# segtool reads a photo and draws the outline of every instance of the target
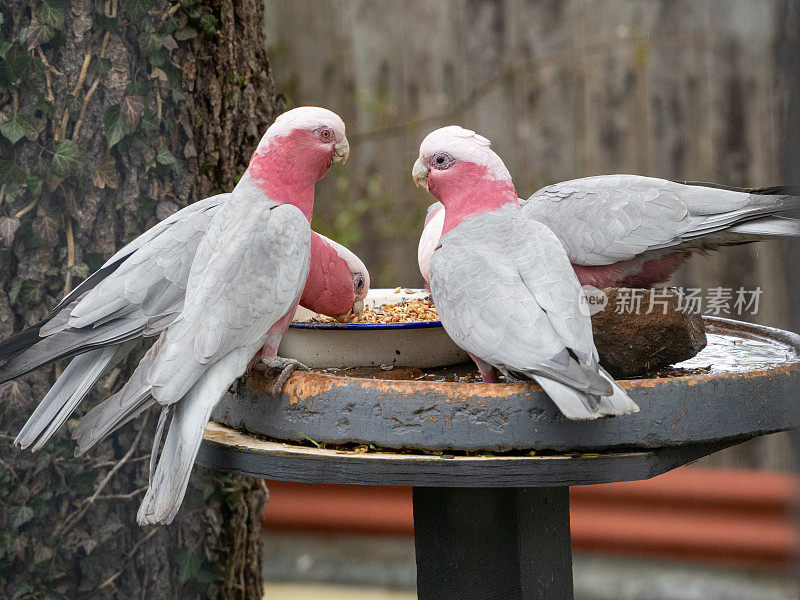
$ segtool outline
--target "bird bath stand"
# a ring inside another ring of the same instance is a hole
[[[204,466],[243,475],[296,482],[377,485],[412,485],[413,493],[418,596],[421,600],[572,599],[568,486],[647,479],[756,436],[796,427],[800,422],[800,405],[795,399],[800,366],[800,335],[721,319],[707,319],[708,348],[682,366],[691,374],[675,377],[633,380],[621,383],[642,409],[638,414],[587,422],[566,421],[535,384],[489,384],[411,380],[385,380],[311,373],[293,374],[279,401],[268,395],[269,381],[256,374],[223,399],[208,429],[197,461]],[[369,444],[390,450],[362,453],[346,449],[349,444]],[[316,448],[298,443],[310,439],[339,449]]]

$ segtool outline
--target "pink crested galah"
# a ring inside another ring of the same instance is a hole
[[[352,311],[357,313],[363,310],[363,302],[370,287],[370,280],[368,271],[361,260],[352,252],[341,244],[312,231],[311,242],[311,266],[308,278],[300,300],[300,305],[314,312],[336,317],[344,316]]]
[[[485,137],[459,127],[446,127],[430,133],[423,141],[411,175],[417,185],[424,185],[445,207],[442,235],[430,258],[430,289],[443,326],[455,343],[471,354],[485,383],[497,381],[497,370],[510,378],[536,380],[567,419],[584,420],[639,411],[637,406],[599,364],[589,317],[581,312],[579,305],[581,288],[560,241],[545,225],[520,217],[519,201],[508,171]]]
[[[181,311],[191,264],[201,240],[218,209],[233,194],[225,193],[190,205],[166,219],[123,248],[94,274],[65,298],[47,319],[0,345],[0,357],[6,360],[0,371],[0,383],[16,378],[34,369],[59,359],[75,356],[37,408],[16,439],[18,445],[36,452],[46,444],[90,391],[99,378],[108,372],[136,347],[139,339],[157,336]],[[361,310],[370,282],[368,271],[361,260],[344,246],[311,231],[311,267],[299,304],[310,310],[334,317]],[[93,437],[78,438],[80,452],[84,452],[100,439],[101,430],[92,427]]]
[[[693,253],[780,236],[800,236],[798,220],[774,215],[799,207],[797,189],[789,187],[750,189],[725,188],[703,184],[685,184],[662,179],[632,175],[604,175],[562,182],[537,190],[523,205],[521,215],[547,225],[561,241],[581,283],[599,287],[652,287],[666,282]],[[445,209],[440,202],[429,208],[418,250],[419,270],[427,282],[428,262],[441,232]]]
[[[163,450],[138,516],[140,523],[171,522],[181,502],[209,413],[230,383],[244,372],[257,350],[264,364],[282,369],[281,384],[300,363],[276,357],[279,341],[297,307],[309,269],[314,186],[333,162],[346,160],[349,150],[341,118],[326,109],[305,107],[282,114],[264,135],[242,179],[224,203],[209,199],[191,206],[195,215],[216,206],[215,215],[203,225],[186,215],[165,220],[109,260],[107,272],[85,282],[83,290],[57,307],[62,310],[27,337],[38,337],[60,331],[69,333],[58,344],[66,348],[72,338],[90,333],[83,349],[111,344],[100,349],[106,356],[94,358],[99,371],[134,338],[164,330],[121,391],[92,410],[74,431],[76,439],[96,441],[158,401],[163,407],[154,450],[154,466],[161,434],[171,413],[172,419]],[[52,434],[53,425],[75,407],[43,402],[19,436],[29,440]],[[139,290],[133,302],[118,290],[114,283]],[[119,276],[136,271],[139,277],[130,282]],[[158,245],[177,251],[158,256]],[[194,244],[197,252],[184,253],[185,246]],[[18,337],[11,341],[24,347],[25,340]],[[31,348],[56,337],[50,334]],[[203,229],[198,242],[196,227]],[[77,388],[70,397],[82,396]],[[36,428],[39,436],[27,436]],[[170,229],[175,236],[161,235]]]

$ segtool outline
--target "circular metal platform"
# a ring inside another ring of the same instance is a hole
[[[583,454],[579,453],[533,456],[465,456],[412,454],[381,451],[365,452],[317,448],[270,441],[211,422],[208,426],[197,462],[204,466],[245,476],[305,483],[441,487],[543,487],[639,480],[655,476],[714,452],[730,444],[726,443],[698,444],[663,449]]]
[[[651,449],[742,440],[757,435],[791,428],[800,424],[800,407],[796,395],[800,365],[800,336],[789,332],[717,318],[707,318],[706,325],[709,342],[707,348],[680,367],[688,368],[708,367],[707,372],[676,377],[619,381],[641,408],[638,414],[587,421],[569,421],[561,415],[539,386],[531,383],[495,384],[380,379],[300,372],[293,375],[277,400],[268,391],[271,381],[257,373],[240,384],[236,394],[227,394],[216,409],[212,419],[233,428],[287,441],[311,440],[336,445],[350,443],[373,444],[382,448],[497,452],[519,449],[604,452],[622,448]]]

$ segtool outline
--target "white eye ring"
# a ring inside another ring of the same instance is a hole
[[[454,164],[455,160],[451,155],[445,152],[437,152],[431,160],[431,167],[440,170],[444,170],[450,168]]]

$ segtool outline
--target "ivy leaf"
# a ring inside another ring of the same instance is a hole
[[[139,44],[141,49],[149,54],[157,51],[163,46],[163,38],[154,32],[149,32],[141,35],[138,39]]]
[[[159,164],[169,168],[175,168],[177,165],[177,160],[171,153],[168,149],[164,148],[158,152],[156,160]]]
[[[98,168],[92,178],[93,184],[100,189],[107,187],[115,190],[118,186],[118,177],[116,161],[113,156],[106,154],[100,161]]]
[[[111,65],[111,61],[106,58],[98,58],[97,60],[92,62],[95,71],[98,75],[102,77],[106,75],[110,71]]]
[[[168,52],[171,52],[178,48],[178,45],[175,39],[172,35],[166,35],[163,39],[163,44],[164,48],[166,48]]]
[[[100,269],[105,262],[105,258],[102,254],[95,252],[89,252],[84,257],[89,267],[91,272],[98,271],[96,270]]]
[[[163,220],[167,218],[179,210],[178,206],[175,202],[168,200],[158,202],[156,209],[156,215],[159,221]]]
[[[13,42],[5,40],[1,41],[0,42],[0,58],[5,59],[8,51],[11,46]]]
[[[31,248],[39,248],[44,245],[44,241],[36,235],[33,231],[31,222],[25,222],[20,227],[16,235],[22,238],[27,246]]]
[[[166,65],[168,58],[167,53],[163,50],[160,49],[156,51],[149,54],[149,61],[152,66],[157,67],[163,67]]]
[[[84,279],[89,276],[90,271],[88,265],[85,263],[79,263],[74,265],[73,265],[68,268],[69,272],[75,277],[82,279]]]
[[[82,104],[80,100],[75,96],[68,93],[66,101],[66,106],[69,111],[73,113],[78,113],[80,109]]]
[[[177,556],[177,560],[180,572],[179,577],[180,584],[182,585],[190,579],[194,579],[200,570],[201,564],[201,560],[199,556],[189,551],[179,552]]]
[[[120,105],[116,104],[109,107],[106,111],[104,117],[104,123],[105,135],[109,149],[121,140],[124,136],[128,134],[130,130],[128,121],[122,113]]]
[[[209,37],[215,33],[218,22],[216,18],[210,14],[204,14],[200,19],[198,23],[199,28]]]
[[[34,592],[34,588],[27,583],[16,590],[11,600],[18,600],[26,595]]]
[[[26,174],[18,167],[13,163],[9,161],[0,160],[0,184],[6,184],[23,183],[26,178]]]
[[[116,17],[107,17],[106,15],[98,13],[94,15],[95,22],[99,25],[98,26],[107,31],[116,31],[118,21]]]
[[[184,28],[177,31],[174,36],[177,41],[183,41],[191,39],[197,36],[198,33],[196,29],[192,28],[190,25]]]
[[[22,284],[19,298],[26,306],[35,306],[41,303],[42,299],[42,292],[38,284],[32,280],[25,280]]]
[[[56,143],[55,150],[52,161],[52,170],[54,175],[62,178],[66,177],[79,167],[83,161],[83,155],[77,143],[71,140],[63,140]]]
[[[141,97],[134,95],[127,95],[122,99],[121,108],[121,112],[130,125],[131,131],[134,131],[137,127],[144,108],[144,101]]]
[[[10,247],[12,243],[15,234],[20,225],[20,220],[15,217],[2,216],[4,217],[0,217],[0,237],[2,237],[7,247]]]
[[[34,17],[31,21],[30,25],[25,29],[24,38],[27,43],[28,50],[32,50],[39,46],[48,42],[54,37],[55,33],[52,27],[46,24],[41,23]]]
[[[32,229],[35,234],[51,245],[55,243],[58,239],[59,226],[56,220],[46,215],[42,215],[33,220]]]
[[[9,302],[10,305],[14,305],[17,299],[21,288],[22,282],[21,278],[17,277],[14,277],[11,283],[8,296]],[[2,397],[2,392],[5,388],[5,386],[0,386],[0,397]]]
[[[8,509],[11,524],[14,529],[17,529],[32,519],[34,515],[33,509],[27,506],[13,506]]]
[[[64,26],[65,10],[66,4],[65,0],[45,0],[41,10],[41,21],[54,29],[60,29]]]
[[[27,133],[35,132],[36,130],[33,124],[29,118],[19,113],[14,118],[5,122],[0,125],[0,132],[5,137],[13,144],[15,144]]]
[[[43,185],[43,180],[39,177],[34,176],[26,179],[26,185],[31,194],[35,197],[39,196],[41,194]]]
[[[125,0],[125,9],[132,19],[136,19],[142,16],[153,7],[153,0]]]
[[[34,115],[40,117],[46,115],[50,112],[50,104],[44,97],[40,95],[34,107]]]
[[[37,58],[29,54],[23,49],[15,50],[12,57],[9,57],[6,63],[10,77],[12,83],[31,80],[37,77],[44,69],[43,63]]]
[[[33,563],[35,565],[45,561],[49,560],[53,557],[54,553],[52,549],[42,544],[37,543],[34,548],[34,552]]]

